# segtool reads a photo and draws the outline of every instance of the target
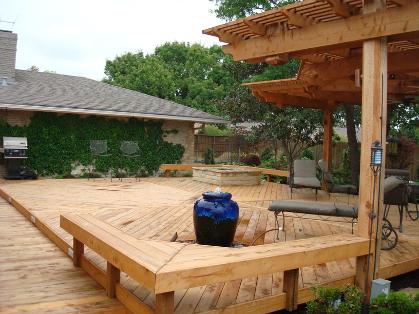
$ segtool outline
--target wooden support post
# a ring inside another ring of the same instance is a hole
[[[73,265],[76,267],[80,267],[80,259],[81,257],[84,253],[84,244],[76,239],[77,238],[73,237]]]
[[[362,90],[362,127],[360,173],[358,227],[358,235],[367,238],[372,237],[371,250],[371,254],[366,256],[358,257],[356,264],[356,283],[363,290],[366,295],[365,301],[369,303],[371,288],[371,282],[374,277],[374,266],[379,267],[380,247],[375,245],[380,245],[383,207],[383,185],[384,175],[374,178],[373,172],[370,166],[371,156],[371,148],[373,141],[377,140],[381,142],[383,150],[382,172],[385,168],[386,120],[387,122],[387,42],[386,37],[363,41]],[[366,0],[364,3],[364,13],[369,13],[384,7],[386,3],[378,0]],[[370,217],[376,215],[379,207],[381,214],[370,222]],[[376,257],[378,262],[374,263]]]
[[[106,274],[107,283],[106,288],[107,286],[107,294],[110,298],[114,298],[115,296],[116,288],[116,284],[119,283],[120,279],[120,270],[113,265],[109,262],[107,262],[107,276]]]
[[[155,313],[158,314],[170,314],[174,313],[174,293],[173,291],[171,292],[164,293],[158,294],[156,294],[156,304]]]
[[[328,171],[332,170],[331,169],[332,163],[332,146],[333,124],[333,119],[332,110],[326,108],[323,112],[323,126],[324,130],[323,145],[323,154],[322,158],[326,163]]]
[[[170,177],[171,174],[169,173],[172,171],[168,170],[165,170],[164,175],[164,177]]]
[[[296,310],[298,306],[298,289],[299,273],[299,269],[293,269],[284,272],[283,290],[286,294],[286,310],[291,311]]]

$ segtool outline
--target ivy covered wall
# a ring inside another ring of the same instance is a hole
[[[97,157],[95,163],[97,171],[104,172],[108,169],[125,169],[132,173],[152,174],[163,163],[179,163],[185,150],[182,145],[169,143],[164,140],[164,134],[177,131],[163,131],[161,122],[143,121],[136,119],[131,119],[127,122],[95,116],[84,117],[77,115],[58,115],[51,113],[35,113],[28,126],[12,126],[0,119],[0,137],[7,136],[27,136],[29,147],[27,165],[36,170],[41,175],[70,175],[73,164],[78,161],[81,165],[87,166],[93,164],[94,159],[89,148],[90,140],[107,140],[109,157]],[[139,156],[134,158],[124,157],[120,150],[120,145],[123,140],[137,141],[140,149]]]

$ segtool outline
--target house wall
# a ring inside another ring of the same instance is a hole
[[[164,131],[169,131],[165,136],[165,141],[175,144],[181,144],[185,149],[185,151],[182,159],[182,163],[193,163],[195,159],[194,152],[194,122],[183,121],[165,120],[162,127]],[[175,130],[178,132],[169,132]]]
[[[20,126],[20,127],[28,125],[33,114],[33,112],[25,111],[18,111],[14,110],[0,109],[0,119],[4,120],[5,121],[10,125],[15,126]]]
[[[162,129],[168,133],[164,135],[165,141],[176,144],[181,144],[185,149],[184,155],[182,159],[182,163],[190,163],[194,162],[194,122],[183,121],[165,120],[164,119]],[[30,120],[33,115],[33,112],[26,111],[6,110],[0,110],[0,119],[5,120],[9,124],[15,126],[24,126],[29,124]],[[128,118],[118,118],[117,120],[128,121]]]

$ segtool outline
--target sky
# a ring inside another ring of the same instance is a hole
[[[48,70],[63,74],[82,76],[98,80],[104,78],[104,68],[106,60],[111,60],[124,53],[142,51],[147,54],[153,53],[154,49],[166,42],[181,41],[201,44],[208,47],[214,44],[220,44],[216,38],[202,34],[202,30],[222,23],[211,11],[214,7],[214,3],[207,0],[164,0],[154,1],[132,0],[0,0],[0,29],[11,30],[18,35],[16,69],[27,69],[35,64],[41,71]],[[16,23],[10,24],[3,21],[10,21]]]

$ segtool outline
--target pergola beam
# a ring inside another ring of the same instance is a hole
[[[406,6],[388,9],[365,14],[352,16],[347,18],[323,23],[318,23],[296,29],[282,31],[271,36],[262,36],[239,41],[234,45],[227,45],[223,47],[224,52],[233,55],[234,60],[238,61],[271,56],[286,53],[293,53],[301,51],[309,52],[323,49],[327,47],[341,47],[345,45],[375,38],[419,31],[419,3],[414,3]]]

